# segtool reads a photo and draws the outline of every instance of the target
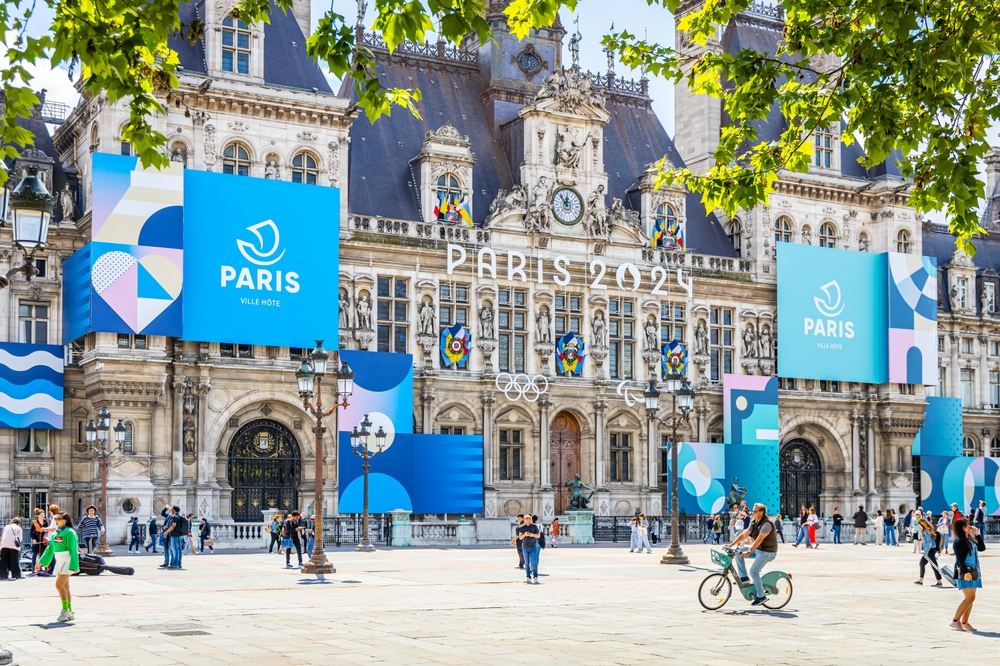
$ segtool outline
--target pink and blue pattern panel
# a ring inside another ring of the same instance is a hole
[[[770,512],[775,512],[779,505],[779,480],[778,451],[776,446],[747,446],[736,444],[702,443],[681,443],[678,452],[678,473],[680,481],[678,492],[679,510],[689,513],[718,513],[727,509],[725,499],[734,483],[747,491],[746,498],[747,503],[762,502]]]
[[[921,476],[921,506],[936,513],[948,509],[952,503],[957,504],[962,512],[966,513],[970,508],[978,506],[980,500],[986,500],[986,515],[1000,515],[1000,463],[997,459],[982,457],[920,456]]]
[[[936,258],[898,253],[888,253],[888,345],[889,383],[926,385],[937,383],[938,354],[937,345],[937,312],[938,298]]]
[[[778,445],[779,435],[778,382],[776,377],[748,375],[725,374],[723,383],[724,403],[724,442],[731,444]]]
[[[63,429],[64,379],[64,347],[60,345],[45,345],[14,343],[0,343],[0,427],[22,429]]]

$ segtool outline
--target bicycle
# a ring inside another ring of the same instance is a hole
[[[756,596],[756,589],[752,582],[742,583],[733,565],[733,558],[739,556],[736,550],[724,547],[724,552],[711,550],[712,562],[724,568],[722,572],[711,574],[704,579],[699,588],[699,601],[706,610],[718,610],[726,604],[732,595],[732,586],[731,577],[747,601],[752,601]],[[775,610],[783,608],[790,601],[793,591],[791,575],[777,570],[771,570],[761,576],[768,599],[762,604],[766,609]]]

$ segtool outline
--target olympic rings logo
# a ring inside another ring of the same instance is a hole
[[[547,378],[541,375],[529,376],[525,374],[512,375],[506,372],[501,372],[496,378],[495,382],[496,388],[504,394],[508,400],[515,401],[523,398],[530,403],[537,401],[542,395],[548,392],[549,382]]]

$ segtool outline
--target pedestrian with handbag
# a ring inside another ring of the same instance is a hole
[[[957,587],[963,592],[964,597],[956,610],[954,618],[950,625],[951,630],[974,632],[977,630],[968,622],[976,596],[976,590],[982,587],[982,578],[978,553],[986,550],[982,534],[963,517],[953,523],[954,540],[952,546],[956,558],[955,578]]]
[[[208,546],[210,553],[214,553],[214,540],[212,537],[212,529],[210,524],[205,518],[201,518],[199,526],[199,539],[200,547],[199,552],[204,553],[205,546]]]
[[[919,562],[919,577],[915,584],[923,585],[926,564],[930,563],[936,579],[935,587],[943,587],[939,564],[936,558],[939,548],[939,536],[931,523],[922,518],[920,519],[922,556]]]
[[[13,517],[7,526],[5,526],[0,537],[0,580],[8,580],[8,573],[14,581],[22,578],[20,566],[20,557],[22,533],[21,521],[19,517]]]
[[[286,568],[293,568],[290,562],[291,550],[294,546],[297,555],[299,568],[303,566],[302,554],[303,550],[302,543],[306,527],[304,521],[301,519],[299,510],[294,510],[283,525],[283,544],[286,557]]]

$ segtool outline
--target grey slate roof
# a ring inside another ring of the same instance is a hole
[[[315,89],[320,92],[332,93],[329,84],[316,62],[306,55],[306,40],[294,16],[277,8],[272,0],[270,22],[264,25],[264,80],[267,85],[305,90]],[[186,39],[171,37],[168,42],[170,47],[178,53],[180,64],[186,72],[207,73],[204,39],[199,39],[193,44]],[[181,21],[187,23],[196,18],[204,19],[196,4],[186,3],[180,6]]]
[[[68,180],[59,156],[49,133],[46,125],[40,116],[40,104],[36,109],[36,114],[26,118],[17,118],[18,126],[31,132],[34,138],[34,144],[31,148],[37,149],[53,160],[52,171],[52,181],[49,192],[56,198],[56,209],[54,219],[61,219],[62,215],[60,198],[56,194],[61,191]],[[8,170],[12,174],[15,161],[13,158],[5,157],[4,162]],[[8,183],[8,187],[15,187],[17,182]],[[19,151],[23,151],[23,146],[15,146]]]

